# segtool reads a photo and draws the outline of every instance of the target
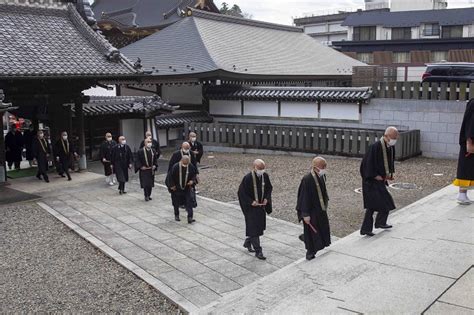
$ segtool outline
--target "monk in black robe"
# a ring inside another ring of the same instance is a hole
[[[360,231],[361,235],[373,236],[373,213],[377,212],[375,223],[375,228],[388,229],[393,227],[387,224],[388,215],[390,211],[395,209],[395,205],[392,197],[387,188],[389,180],[393,180],[395,169],[394,165],[395,159],[395,147],[399,134],[398,130],[394,127],[388,127],[384,135],[381,139],[370,146],[361,163],[360,172],[362,179],[362,188],[364,207],[366,211],[363,223]]]
[[[104,174],[106,177],[106,183],[111,186],[115,184],[115,179],[111,159],[112,161],[112,151],[115,146],[117,146],[117,142],[113,140],[111,133],[106,133],[105,137],[105,141],[101,144],[99,153],[101,162],[102,162],[104,169]]]
[[[189,142],[191,152],[194,154],[196,162],[200,164],[201,163],[201,159],[204,153],[204,149],[202,143],[198,141],[197,142],[197,137],[196,133],[192,132],[189,134],[188,144]]]
[[[456,179],[453,184],[459,187],[459,193],[457,198],[457,202],[462,205],[470,205],[473,201],[468,198],[467,191],[474,189],[474,99],[471,99],[467,105],[463,120],[461,127],[459,140],[460,150],[458,162],[457,175]]]
[[[5,138],[6,160],[10,170],[14,164],[15,169],[19,170],[21,163],[22,159],[23,141],[23,137],[20,131],[16,129],[15,125],[11,125],[10,129]]]
[[[317,157],[313,159],[311,172],[302,178],[298,191],[298,196],[296,209],[299,221],[303,221],[304,234],[303,238],[307,252],[306,259],[309,260],[315,258],[316,253],[331,244],[330,227],[327,212],[329,198],[327,193],[326,184],[326,173],[327,162],[321,157]]]
[[[132,169],[133,156],[130,147],[126,144],[126,140],[124,136],[120,136],[118,140],[119,140],[119,144],[112,149],[111,161],[113,169],[116,175],[117,180],[119,183],[118,189],[120,194],[126,194],[125,189],[125,184],[129,179],[128,169]]]
[[[161,156],[161,152],[159,143],[157,140],[153,139],[152,134],[150,131],[147,131],[145,135],[145,139],[150,139],[152,143],[152,148],[155,152],[156,153],[158,158]],[[144,146],[145,148],[145,140],[144,140],[140,143],[140,147],[138,148],[142,149]]]
[[[47,140],[45,139],[43,131],[38,131],[37,136],[34,140],[32,146],[32,153],[35,161],[37,165],[37,173],[36,177],[40,180],[44,179],[45,181],[49,183],[48,173],[48,163],[49,157],[51,153],[51,148]]]
[[[194,167],[196,170],[197,174],[199,174],[199,171],[198,171],[196,159],[194,155],[190,150],[190,146],[188,142],[183,142],[181,146],[181,149],[174,152],[170,159],[169,163],[168,172],[169,172],[176,163],[180,162],[183,156],[189,156],[190,158],[191,163]]]
[[[34,156],[33,157],[32,145],[36,134],[34,131],[34,126],[31,124],[28,129],[24,131],[23,136],[23,141],[25,149],[26,160],[29,161],[30,168],[33,164]]]
[[[152,143],[151,139],[145,139],[144,142],[145,146],[137,152],[136,171],[139,171],[139,176],[141,188],[144,190],[145,201],[152,200],[151,195],[155,180],[155,173],[158,166],[158,155],[152,147]]]
[[[73,159],[79,157],[72,143],[68,140],[68,136],[67,132],[61,132],[61,138],[56,142],[54,151],[58,165],[58,172],[61,177],[66,177],[69,182],[71,178],[69,171],[71,168],[73,161]]]
[[[265,164],[263,160],[258,159],[253,162],[254,169],[244,177],[239,187],[238,193],[239,203],[245,218],[246,230],[246,239],[243,246],[250,252],[255,252],[257,259],[265,260],[266,258],[263,254],[262,248],[260,244],[260,236],[262,236],[266,227],[266,215],[272,213],[272,200],[271,196],[273,188],[268,175],[265,171]]]
[[[195,181],[196,181],[197,172],[195,168],[190,162],[190,156],[184,155],[179,162],[172,167],[166,178],[166,184],[171,195],[172,203],[174,208],[175,220],[180,222],[179,211],[180,206],[184,206],[188,215],[187,219],[189,224],[196,222],[193,218],[193,210],[197,205],[194,190]]]

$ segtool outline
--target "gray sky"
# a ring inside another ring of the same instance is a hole
[[[226,2],[230,5],[236,4],[240,6],[243,11],[252,14],[254,19],[283,24],[292,24],[292,17],[300,17],[306,14],[317,13],[334,13],[339,9],[351,9],[355,10],[359,8],[363,8],[363,0],[281,0],[227,0],[223,1],[219,0],[213,0],[220,7],[222,2]],[[474,0],[448,0],[448,8],[465,7],[474,6]]]

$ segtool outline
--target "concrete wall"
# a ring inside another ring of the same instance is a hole
[[[386,126],[391,125],[410,130],[415,129],[419,129],[421,133],[421,148],[424,156],[436,158],[447,158],[454,159],[458,157],[459,149],[458,138],[463,117],[466,106],[466,102],[451,101],[421,100],[385,99],[372,99],[370,103],[363,107],[361,124],[366,125],[381,125]]]

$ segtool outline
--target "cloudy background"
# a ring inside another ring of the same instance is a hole
[[[283,24],[292,24],[292,17],[301,17],[306,15],[328,13],[335,13],[339,10],[355,10],[359,8],[363,8],[363,0],[315,0],[311,1],[307,0],[225,0],[227,1],[213,0],[220,7],[223,2],[227,2],[229,6],[236,4],[240,6],[243,12],[251,14],[254,19]],[[448,0],[448,8],[467,7],[474,6],[474,0]]]

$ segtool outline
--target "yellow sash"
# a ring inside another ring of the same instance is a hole
[[[317,178],[317,174],[313,171],[315,170],[311,170],[311,174],[315,182],[318,196],[321,206],[321,207],[323,211],[327,211],[327,206],[328,206],[324,200],[324,199],[321,188],[319,182]]]
[[[262,200],[259,200],[258,196],[257,183],[256,176],[256,172],[252,170],[253,189],[254,191],[254,197],[256,202],[261,203],[263,202],[263,200],[265,189],[265,181],[263,173],[261,177],[262,179]]]

